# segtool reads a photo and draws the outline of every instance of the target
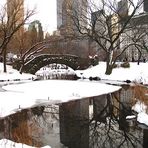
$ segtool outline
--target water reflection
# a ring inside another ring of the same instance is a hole
[[[51,106],[47,106],[35,107],[31,109],[25,109],[20,111],[15,114],[9,116],[4,119],[1,119],[0,122],[0,139],[4,138],[7,139],[20,143],[23,143],[32,146],[37,147],[41,147],[46,145],[50,145],[51,147],[60,148],[62,144],[60,144],[59,137],[59,125],[58,110],[58,106],[54,106],[50,105]]]
[[[66,147],[73,148],[115,148],[119,147],[124,148],[143,148],[143,143],[145,136],[147,139],[147,130],[138,126],[139,125],[136,120],[128,121],[126,120],[126,116],[131,115],[131,99],[128,99],[133,97],[134,88],[125,86],[118,92],[112,93],[90,98],[86,98],[82,100],[77,100],[66,103],[63,103],[59,105],[53,105],[34,107],[30,109],[25,109],[17,113],[5,118],[0,120],[0,138],[5,138],[9,139],[13,141],[24,143],[29,145],[39,147],[49,145],[54,148],[62,148]]]

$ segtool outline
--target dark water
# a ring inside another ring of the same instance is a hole
[[[60,144],[59,133],[59,123],[58,110],[58,106],[44,106],[40,107],[35,107],[31,109],[26,109],[19,112],[15,114],[0,120],[0,139],[5,138],[19,143],[23,143],[32,146],[37,147],[41,147],[46,145],[50,145],[52,147],[57,148],[61,148],[62,146],[61,142]]]
[[[120,93],[118,92],[106,95],[103,95],[96,97],[87,98],[80,101],[73,101],[68,103],[64,103],[59,105],[41,106],[23,110],[4,119],[0,119],[0,138],[6,138],[16,142],[23,143],[33,146],[39,147],[49,145],[54,148],[62,148],[66,147],[73,148],[119,148],[117,147],[126,148],[142,148],[145,135],[145,127],[140,127],[136,120],[127,121],[125,116],[133,114],[131,110],[130,102],[133,95],[133,88],[127,85],[124,85]]]

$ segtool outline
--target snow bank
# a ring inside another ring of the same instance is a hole
[[[88,78],[92,76],[93,77],[100,77],[101,79],[117,81],[125,81],[127,80],[139,82],[144,84],[148,84],[148,70],[147,72],[148,63],[140,63],[140,65],[137,65],[137,63],[130,63],[130,68],[124,68],[120,67],[114,68],[111,75],[105,75],[106,65],[106,63],[104,62],[99,62],[99,64],[98,65],[82,71],[83,70],[77,70],[76,72],[77,76],[82,77]]]
[[[16,70],[12,68],[12,66],[7,65],[7,73],[4,73],[3,70],[3,65],[4,64],[0,63],[0,84],[2,85],[7,84],[18,83],[19,81],[24,82],[29,80],[29,81],[31,80],[32,82],[32,79],[36,79],[36,76],[32,75],[33,74],[28,74],[26,73],[20,74],[19,71]]]
[[[146,113],[147,107],[145,104],[139,101],[135,102],[137,103],[132,107],[132,110],[136,111],[138,113],[137,116],[137,121],[140,123],[142,123],[148,126],[148,114]]]
[[[1,139],[0,142],[0,148],[34,148],[36,147],[29,146],[25,144],[20,143],[16,143],[10,140],[6,139]],[[43,146],[45,147],[40,147],[43,148],[52,148],[49,146]]]
[[[137,117],[137,121],[140,123],[146,124],[148,127],[148,114],[144,113],[146,112],[143,112],[139,113]]]
[[[141,101],[137,101],[136,103],[132,108],[132,110],[136,111],[137,113],[146,112],[147,106],[143,103]]]

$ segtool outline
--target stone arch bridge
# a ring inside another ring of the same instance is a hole
[[[70,55],[66,54],[67,55],[55,54],[44,54],[37,56],[27,62],[24,66],[22,71],[25,72],[29,73],[34,74],[41,68],[47,65],[54,63],[60,64],[64,64],[70,67],[75,70],[84,69],[88,68],[90,65],[91,64],[88,58],[82,58],[74,55]]]

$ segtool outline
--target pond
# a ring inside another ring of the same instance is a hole
[[[126,116],[134,114],[131,109],[132,100],[127,98],[133,98],[134,94],[135,88],[130,86],[124,85],[121,91],[117,92],[90,98],[86,98],[80,101],[73,101],[56,105],[41,106],[23,110],[0,120],[0,138],[6,138],[18,142],[27,144],[33,146],[39,147],[49,145],[54,148],[62,148],[66,147],[73,148],[108,148],[112,147],[115,148],[119,147],[124,148],[131,148],[133,147],[140,148],[144,147],[143,143],[146,130],[143,128],[141,128],[135,120],[130,121],[130,122],[126,120]]]

